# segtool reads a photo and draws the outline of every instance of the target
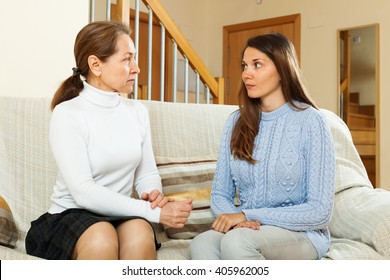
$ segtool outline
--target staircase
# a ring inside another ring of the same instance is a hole
[[[357,149],[367,171],[370,180],[374,187],[376,184],[376,136],[375,113],[375,105],[360,105],[358,92],[351,92],[349,96],[350,96],[348,112],[347,123],[352,135],[353,141]]]
[[[117,0],[115,4],[111,4],[108,13],[113,21],[121,21],[132,26],[134,33],[134,42],[140,58],[139,64],[141,67],[144,59],[145,66],[135,82],[134,94],[134,98],[141,99],[176,102],[182,100],[187,103],[192,99],[199,103],[199,97],[202,91],[207,104],[211,102],[215,104],[224,104],[224,79],[221,77],[214,77],[184,36],[174,22],[162,5],[159,0],[134,0],[135,5],[135,9],[131,10],[129,6],[129,0]],[[190,90],[189,75],[192,73],[194,77],[192,80],[194,85],[194,89]],[[141,1],[149,12],[143,14],[140,10],[140,3]],[[181,61],[184,66],[184,71],[180,72],[178,65]],[[140,55],[140,51],[145,51],[144,55]],[[147,72],[147,76],[142,75]]]

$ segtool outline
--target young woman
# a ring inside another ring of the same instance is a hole
[[[192,201],[175,202],[165,197],[161,191],[161,179],[157,170],[152,149],[148,114],[145,107],[136,101],[119,97],[119,92],[128,93],[132,92],[135,78],[140,71],[135,60],[136,51],[128,28],[121,23],[109,22],[95,22],[87,25],[77,35],[74,48],[76,65],[73,69],[73,75],[63,82],[55,94],[51,104],[53,110],[49,134],[52,151],[58,167],[58,176],[55,183],[49,211],[33,222],[26,238],[26,249],[29,254],[48,259],[156,259],[156,250],[159,248],[151,222],[166,224],[173,227],[182,227],[186,221],[192,208]],[[132,198],[133,186],[141,199]]]
[[[221,140],[218,161],[211,196],[211,208],[216,217],[211,230],[197,236],[191,243],[191,255],[193,259],[319,259],[329,250],[330,236],[327,228],[332,214],[334,194],[334,176],[335,162],[332,138],[325,119],[310,98],[303,84],[293,45],[283,34],[271,33],[254,37],[248,40],[242,56],[242,85],[239,94],[239,110],[232,114],[226,123]],[[237,193],[241,204],[236,206],[233,201]]]

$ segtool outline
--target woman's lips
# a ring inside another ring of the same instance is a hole
[[[255,85],[249,84],[245,84],[245,85],[247,89],[248,90],[252,89],[256,86]]]

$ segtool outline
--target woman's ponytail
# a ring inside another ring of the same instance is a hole
[[[77,97],[84,87],[80,76],[80,72],[78,72],[77,68],[73,67],[73,75],[64,81],[60,86],[55,93],[51,103],[51,110],[54,110],[55,106],[63,102],[74,98]]]

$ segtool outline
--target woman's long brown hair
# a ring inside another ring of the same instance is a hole
[[[306,108],[299,108],[293,101],[297,101],[305,103],[316,108],[308,93],[304,84],[302,74],[298,64],[295,49],[292,43],[283,35],[279,33],[268,33],[270,34],[259,35],[248,39],[247,43],[242,54],[242,57],[248,47],[254,48],[265,54],[271,59],[275,66],[281,79],[281,88],[286,101],[296,108],[301,110]],[[245,160],[253,164],[257,161],[252,157],[254,146],[254,140],[259,131],[259,126],[261,119],[261,111],[260,107],[261,103],[261,98],[249,98],[244,82],[242,82],[238,96],[239,110],[240,112],[239,117],[233,128],[230,146],[232,155],[237,159]]]
[[[117,51],[116,47],[118,36],[124,33],[130,36],[130,28],[120,22],[96,21],[98,22],[93,22],[87,25],[82,29],[81,29],[76,38],[74,46],[74,54],[77,68],[72,76],[71,76],[62,83],[55,93],[51,103],[51,109],[54,110],[55,106],[63,102],[77,97],[84,87],[80,76],[87,77],[89,73],[88,56],[95,55],[103,62]]]

